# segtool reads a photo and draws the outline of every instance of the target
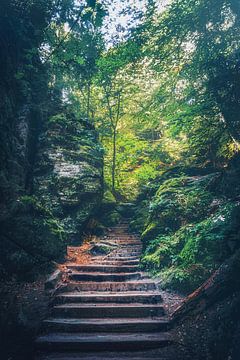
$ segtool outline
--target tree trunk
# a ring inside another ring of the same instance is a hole
[[[116,127],[114,127],[113,132],[113,148],[112,165],[112,191],[115,192],[115,183],[116,167],[116,145],[117,135],[117,131]]]
[[[91,91],[91,81],[89,78],[87,86],[87,118],[89,121],[90,113],[90,107]]]

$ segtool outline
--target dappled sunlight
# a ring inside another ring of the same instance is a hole
[[[1,296],[0,317],[0,360],[150,360],[239,360],[240,298],[239,266],[240,262],[240,51],[240,8],[238,0],[27,0],[0,1],[0,89],[1,101],[0,124],[0,254]]]

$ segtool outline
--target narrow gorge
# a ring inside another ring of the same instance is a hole
[[[240,117],[240,6],[238,0],[121,0],[1,0],[0,5],[0,274],[0,358],[4,360],[71,360],[75,359],[98,360],[108,359],[211,360],[240,360],[240,354],[240,249]]]

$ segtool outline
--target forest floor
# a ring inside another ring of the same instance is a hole
[[[1,351],[0,356],[1,360],[23,360],[33,359],[34,347],[34,339],[41,325],[42,320],[45,318],[49,308],[49,297],[44,288],[46,277],[42,277],[35,282],[20,282],[14,278],[5,282],[2,280],[0,288],[0,347]]]

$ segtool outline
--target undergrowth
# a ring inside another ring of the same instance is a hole
[[[189,177],[183,175],[165,180],[160,186],[146,207],[148,216],[143,219],[144,225],[141,230],[144,251],[141,262],[143,267],[160,279],[163,288],[170,288],[188,294],[202,284],[239,245],[239,232],[238,228],[239,218],[239,204],[229,199],[223,194],[217,194],[212,190],[212,185],[220,175],[212,174],[210,175]],[[136,227],[141,221],[139,217],[132,223]]]

